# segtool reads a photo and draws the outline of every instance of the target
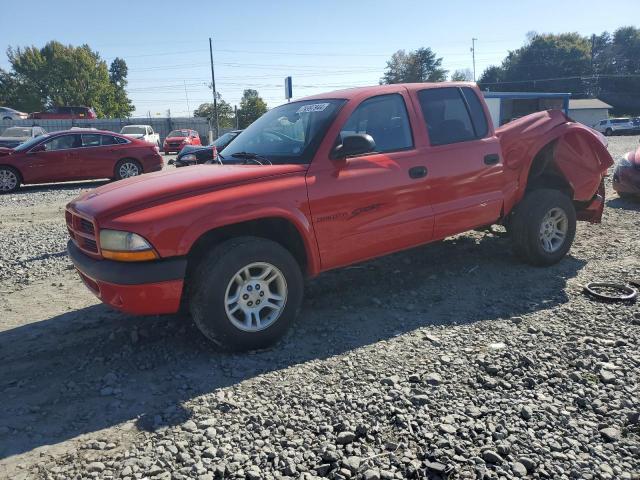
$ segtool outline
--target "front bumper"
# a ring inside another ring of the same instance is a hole
[[[186,269],[186,258],[180,257],[147,262],[134,263],[120,262],[108,260],[97,260],[86,255],[70,240],[67,246],[69,256],[85,285],[103,302],[117,309],[130,314],[143,315],[175,313],[179,310]]]

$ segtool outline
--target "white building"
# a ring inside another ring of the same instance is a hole
[[[591,127],[600,121],[609,118],[609,110],[613,107],[598,99],[569,99],[569,116],[576,121]]]

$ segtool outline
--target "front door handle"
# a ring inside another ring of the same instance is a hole
[[[489,154],[484,157],[484,163],[487,165],[494,165],[500,162],[500,158],[498,154]]]
[[[409,174],[410,178],[415,179],[422,178],[426,176],[428,172],[426,167],[422,166],[417,166],[409,169]]]

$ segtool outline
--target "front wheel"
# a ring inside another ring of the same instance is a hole
[[[19,189],[21,182],[20,174],[14,169],[10,167],[6,166],[0,166],[0,193],[11,193],[16,191]]]
[[[296,318],[303,296],[303,279],[299,265],[291,253],[279,244],[270,240],[254,237],[239,237],[220,244],[204,259],[194,274],[190,293],[189,308],[195,324],[207,338],[223,348],[234,350],[249,350],[267,347],[281,338]]]
[[[142,167],[139,162],[133,159],[121,159],[117,164],[115,168],[115,179],[119,180],[132,177],[137,176],[143,173]]]
[[[529,192],[515,209],[510,220],[510,229],[515,254],[524,261],[535,266],[547,266],[557,263],[567,254],[574,240],[576,227],[576,213],[572,201],[568,196],[557,190],[547,189],[540,189]]]
[[[606,137],[607,136],[611,136],[613,134],[613,130],[611,128],[607,128],[604,133]]]

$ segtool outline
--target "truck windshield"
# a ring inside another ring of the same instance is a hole
[[[187,130],[173,130],[166,136],[169,137],[186,137],[189,135],[189,131]]]
[[[227,160],[235,154],[241,155],[251,154],[266,158],[273,164],[302,164],[310,162],[323,137],[326,130],[345,101],[336,99],[318,99],[284,104],[269,111],[262,116],[248,127],[224,149],[224,155]]]

